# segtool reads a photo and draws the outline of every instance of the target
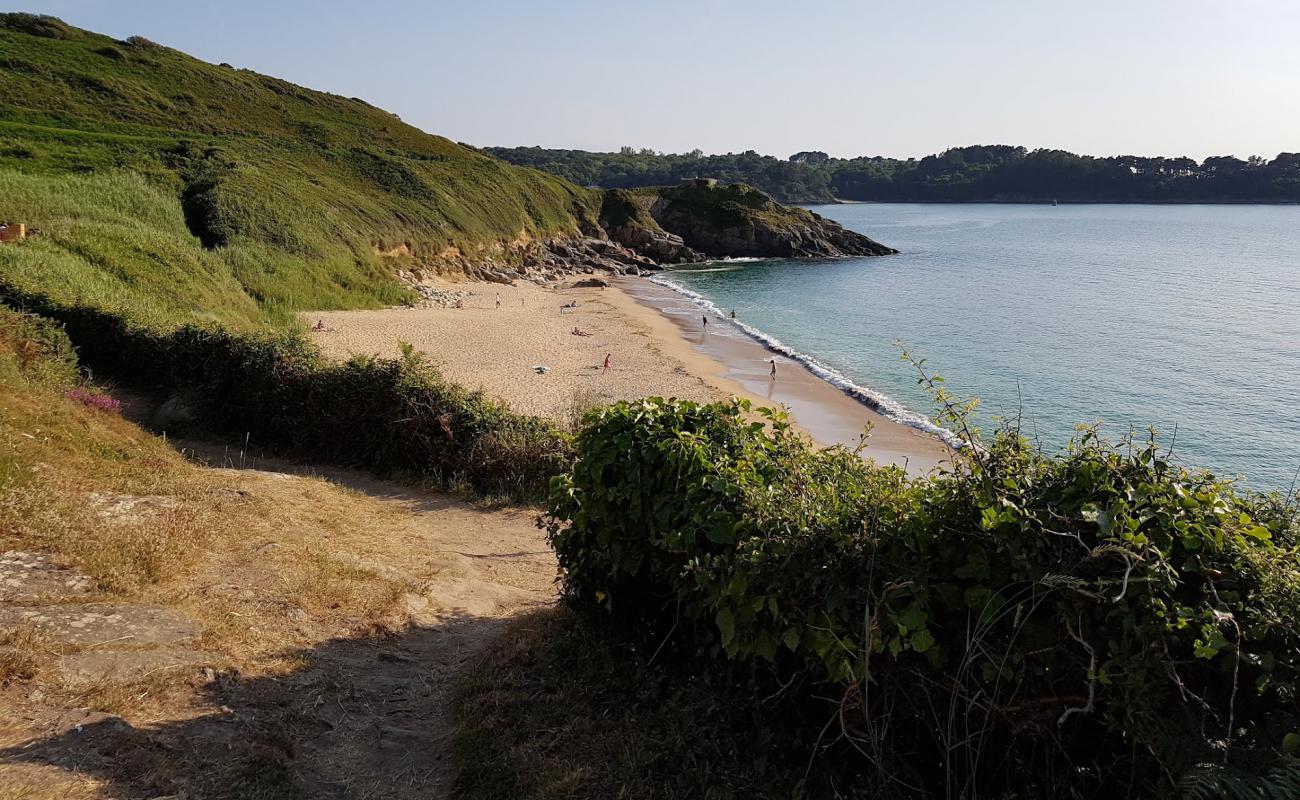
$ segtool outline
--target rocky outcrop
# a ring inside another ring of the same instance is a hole
[[[665,231],[654,218],[649,210],[658,197],[657,190],[639,193],[616,189],[605,192],[600,215],[600,223],[609,238],[641,255],[662,263],[679,263],[705,260],[705,255],[687,246],[681,236]]]
[[[896,250],[805,209],[783,206],[761,191],[742,184],[719,187],[710,181],[688,181],[678,186],[660,190],[647,212],[663,230],[680,237],[688,247],[712,257],[830,258],[850,256],[872,256],[894,254]]]
[[[428,306],[454,306],[465,294],[445,288],[445,278],[450,274],[459,274],[468,278],[509,285],[524,279],[544,286],[578,274],[605,276],[636,275],[659,270],[659,263],[616,242],[592,236],[517,243],[477,257],[466,256],[457,252],[444,254],[427,265],[412,264],[395,270],[396,277],[420,296],[422,304]]]
[[[720,187],[716,181],[700,180],[669,188],[637,190],[609,190],[603,195],[599,218],[587,216],[573,236],[534,241],[523,236],[515,242],[501,243],[484,252],[467,254],[450,247],[425,262],[403,245],[397,248],[376,246],[376,253],[402,260],[396,277],[421,296],[424,305],[453,306],[463,301],[463,293],[447,290],[441,278],[458,274],[468,278],[504,284],[525,280],[544,285],[582,274],[599,276],[636,275],[660,269],[660,265],[730,257],[816,258],[886,255],[897,251],[805,209],[782,206],[765,193],[741,184]]]
[[[708,257],[687,246],[682,237],[662,230],[629,225],[607,229],[611,239],[643,256],[662,263],[680,263],[702,261]]]

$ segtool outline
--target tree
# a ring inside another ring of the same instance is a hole
[[[822,164],[829,162],[830,158],[827,153],[820,151],[801,151],[790,156],[788,160],[795,163]]]

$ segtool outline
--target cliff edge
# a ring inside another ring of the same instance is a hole
[[[601,223],[612,239],[657,261],[680,262],[723,257],[822,258],[889,255],[898,251],[806,209],[781,205],[764,192],[744,184],[718,185],[716,181],[696,178],[672,187],[644,190],[607,190],[601,212]]]

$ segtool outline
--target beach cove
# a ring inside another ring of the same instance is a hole
[[[324,324],[309,334],[325,353],[337,358],[361,355],[395,356],[404,341],[426,355],[448,379],[498,398],[517,411],[568,423],[593,405],[650,396],[674,396],[704,403],[737,396],[750,399],[757,406],[786,405],[796,425],[820,444],[855,447],[866,425],[872,430],[863,455],[879,463],[905,466],[910,474],[923,475],[948,457],[949,447],[932,436],[875,411],[818,377],[797,361],[772,352],[723,319],[711,316],[705,331],[701,311],[684,296],[643,279],[626,276],[607,288],[579,287],[570,282],[551,288],[531,284],[447,283],[445,289],[466,292],[462,307],[401,308],[303,313],[307,325]],[[769,359],[776,359],[778,376],[771,381]],[[611,367],[603,368],[608,353]]]

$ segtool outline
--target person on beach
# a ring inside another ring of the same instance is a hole
[[[777,374],[777,368],[776,363],[774,359],[770,359],[770,379],[775,381]]]
[[[703,325],[703,329],[707,330],[707,329],[708,322],[707,315],[703,316],[702,317]]]
[[[495,300],[495,306],[498,310],[501,305],[501,296],[497,292]]]
[[[611,354],[607,353],[604,360],[603,367],[603,371],[607,372],[611,366]]]

